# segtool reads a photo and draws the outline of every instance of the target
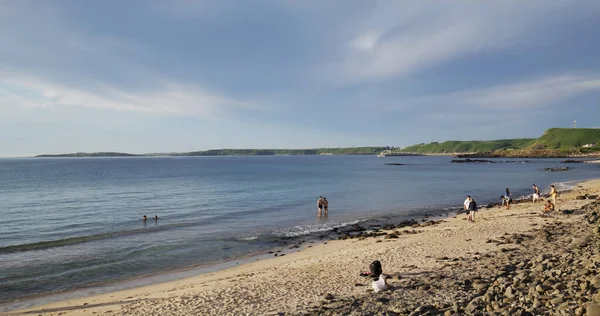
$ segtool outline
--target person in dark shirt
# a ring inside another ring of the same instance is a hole
[[[475,212],[478,210],[476,201],[474,200],[476,199],[471,198],[468,209],[469,209],[469,216],[468,220],[471,222],[474,222],[475,220]]]

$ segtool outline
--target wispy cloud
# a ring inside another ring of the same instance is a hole
[[[566,99],[590,92],[600,90],[600,77],[594,76],[559,75],[541,78],[510,84],[492,86],[487,88],[468,91],[458,92],[443,98],[454,100],[454,102],[469,105],[480,108],[493,109],[508,109],[508,110],[551,106]]]
[[[600,92],[600,75],[583,75],[561,74],[562,75],[547,76],[515,82],[499,84],[473,89],[464,89],[442,94],[422,96],[413,96],[391,99],[386,98],[362,102],[370,109],[375,109],[383,111],[397,111],[435,109],[426,116],[437,119],[458,118],[466,111],[486,113],[492,116],[503,111],[514,113],[522,113],[522,110],[552,107],[567,100],[593,92]]]
[[[186,114],[204,116],[221,116],[233,109],[250,109],[265,108],[258,105],[207,92],[195,85],[164,81],[155,84],[158,88],[152,91],[129,91],[105,84],[99,84],[87,89],[72,87],[44,81],[39,79],[26,78],[15,79],[19,77],[3,74],[7,77],[14,78],[4,81],[4,85],[0,85],[0,107],[9,105],[13,106],[17,105],[29,107],[73,106],[132,111],[136,112],[157,113]]]
[[[554,1],[543,5],[519,1],[468,3],[455,1],[430,5],[412,2],[378,2],[374,9],[366,15],[366,19],[358,22],[353,26],[356,30],[355,34],[341,49],[339,60],[324,67],[327,74],[343,82],[353,82],[391,77],[401,77],[472,54],[514,47],[527,46],[532,39],[550,23],[560,23],[561,16],[565,7],[574,4],[569,1]],[[592,12],[597,11],[600,6],[596,3],[588,1],[579,1],[577,5],[593,8]]]
[[[7,48],[0,53],[0,59],[11,60],[10,64],[0,61],[0,106],[6,112],[9,107],[62,107],[73,106],[137,112],[179,114],[201,116],[225,116],[236,109],[249,110],[265,110],[265,105],[231,96],[227,93],[193,80],[174,79],[159,69],[140,62],[140,56],[148,55],[155,49],[133,39],[117,37],[109,32],[90,33],[71,26],[61,12],[55,6],[45,3],[33,10],[31,3],[12,4],[7,7],[6,19],[0,20],[0,46]],[[29,16],[26,23],[22,16]]]

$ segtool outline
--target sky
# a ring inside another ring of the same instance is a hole
[[[499,1],[331,1],[327,0],[279,1],[253,1],[121,0],[91,1],[67,0],[39,1],[0,1],[0,157],[53,153],[115,151],[135,153],[176,152],[224,148],[303,148],[368,146],[404,146],[424,142],[454,140],[480,140],[539,136],[550,127],[586,127],[600,127],[600,43],[597,32],[600,27],[600,0]]]

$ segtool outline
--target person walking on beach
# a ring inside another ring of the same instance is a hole
[[[555,186],[553,185],[550,186],[551,190],[550,195],[552,199],[552,203],[554,206],[554,210],[558,211],[558,209],[556,203],[557,192]]]
[[[323,204],[324,212],[327,216],[328,212],[328,201],[326,197],[323,198]]]
[[[469,215],[468,219],[470,222],[474,222],[475,220],[475,212],[478,210],[476,202],[474,199],[470,198],[470,202],[468,207],[469,211]]]
[[[540,201],[540,197],[539,188],[534,184],[533,183],[533,188],[534,192],[532,196],[532,199],[534,203]]]
[[[318,214],[319,216],[322,212],[324,205],[323,197],[321,196],[320,195],[317,203],[318,209]]]
[[[469,205],[471,200],[471,196],[469,195],[468,195],[463,204],[464,210],[466,215],[469,217]]]
[[[506,188],[504,197],[504,201],[506,204],[506,208],[509,209],[510,209],[510,207],[509,205],[512,200],[511,195],[509,188]]]

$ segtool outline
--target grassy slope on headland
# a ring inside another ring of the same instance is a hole
[[[538,157],[551,157],[574,156],[592,153],[596,153],[600,151],[600,129],[575,129],[553,128],[544,132],[541,137],[534,139],[525,138],[517,139],[509,139],[485,141],[448,141],[440,143],[435,142],[427,144],[418,144],[404,148],[401,152],[430,153],[467,153],[486,156],[513,157],[535,156]],[[590,148],[583,148],[582,146],[594,143],[598,145]]]

